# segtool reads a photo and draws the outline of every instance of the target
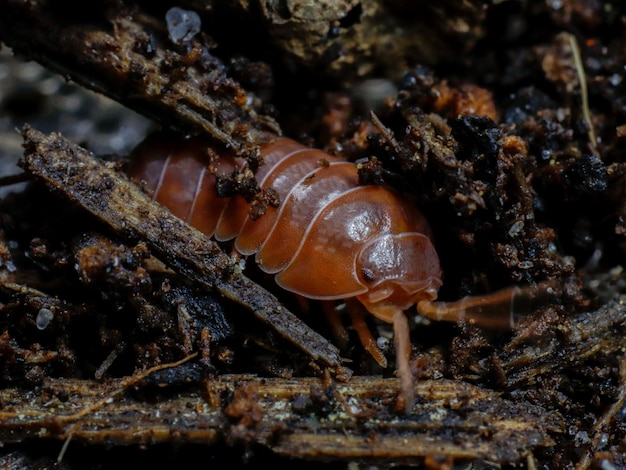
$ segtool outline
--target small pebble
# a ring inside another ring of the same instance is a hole
[[[44,330],[49,324],[54,317],[53,312],[49,309],[45,308],[41,308],[38,313],[36,319],[36,325],[39,330]]]
[[[185,43],[191,40],[201,29],[201,21],[200,17],[196,12],[182,9],[178,7],[171,7],[166,14],[166,20],[170,39],[177,44]]]

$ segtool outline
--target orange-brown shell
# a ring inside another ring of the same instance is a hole
[[[268,207],[265,214],[255,219],[249,216],[250,204],[240,195],[222,199],[217,195],[215,175],[230,176],[236,169],[243,170],[246,162],[227,153],[210,165],[206,142],[197,139],[175,140],[154,135],[148,138],[134,150],[128,173],[133,178],[142,180],[157,201],[207,235],[221,241],[234,240],[234,247],[244,255],[253,255],[261,270],[275,275],[276,282],[285,289],[312,299],[328,300],[357,297],[369,311],[384,320],[391,321],[394,311],[406,309],[422,299],[434,299],[441,284],[441,272],[437,255],[431,240],[431,230],[422,214],[396,192],[384,187],[359,184],[356,165],[315,149],[308,148],[290,139],[279,138],[261,149],[263,163],[255,175],[261,188],[274,190],[279,195],[280,207]]]

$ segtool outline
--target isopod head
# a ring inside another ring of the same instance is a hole
[[[442,283],[441,279],[442,275],[437,254],[430,238],[422,233],[409,232],[397,234],[386,234],[375,238],[366,244],[357,256],[356,269],[361,281],[367,286],[367,292],[356,296],[369,312],[384,321],[392,323],[394,314],[399,310],[405,310],[422,300],[434,300]]]

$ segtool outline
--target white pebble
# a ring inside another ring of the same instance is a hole
[[[38,312],[36,319],[36,325],[39,330],[44,330],[49,324],[54,317],[54,313],[49,309],[45,308],[41,308]]]
[[[178,7],[171,7],[166,14],[166,20],[170,39],[174,42],[179,44],[190,41],[201,29],[201,21],[200,17],[196,12],[182,9]]]

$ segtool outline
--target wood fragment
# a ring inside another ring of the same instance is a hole
[[[269,379],[238,375],[223,375],[207,381],[204,395],[195,388],[167,397],[167,387],[161,400],[146,402],[120,394],[105,404],[100,402],[120,387],[118,383],[99,384],[92,381],[68,380],[48,380],[43,388],[47,393],[9,389],[0,391],[4,411],[0,412],[0,440],[6,443],[17,442],[29,438],[64,440],[70,433],[73,441],[91,444],[128,445],[184,442],[210,445],[226,441],[229,445],[262,446],[282,456],[315,460],[363,460],[372,462],[417,463],[416,459],[435,454],[461,459],[484,459],[502,462],[520,461],[532,449],[554,445],[552,434],[564,432],[559,417],[549,416],[539,407],[515,404],[499,397],[497,393],[459,382],[444,380],[419,382],[416,389],[420,402],[409,415],[391,415],[398,385],[398,380],[356,376],[346,383],[325,382],[319,379]],[[323,409],[314,403],[322,398],[326,400]],[[58,401],[58,396],[69,397],[65,402]]]
[[[258,145],[268,141],[268,131],[277,132],[279,127],[272,117],[262,114],[259,100],[224,73],[224,64],[211,54],[212,43],[208,36],[196,36],[184,47],[179,47],[168,39],[165,18],[158,19],[147,14],[135,5],[117,4],[109,9],[100,4],[94,6],[95,11],[83,12],[68,15],[65,8],[58,8],[48,0],[25,2],[17,0],[1,0],[0,5],[0,41],[12,48],[14,52],[35,61],[89,89],[105,95],[166,126],[187,132],[200,133],[254,160]]]
[[[218,245],[198,231],[174,216],[165,208],[154,202],[124,175],[100,162],[91,153],[56,134],[45,135],[34,129],[26,127],[23,131],[26,152],[21,166],[33,176],[105,222],[116,232],[126,237],[144,240],[157,256],[171,267],[207,289],[215,290],[224,296],[252,310],[257,317],[309,356],[339,376],[349,377],[350,370],[342,366],[338,349],[281,305],[275,297],[243,275],[237,261],[225,254]]]

